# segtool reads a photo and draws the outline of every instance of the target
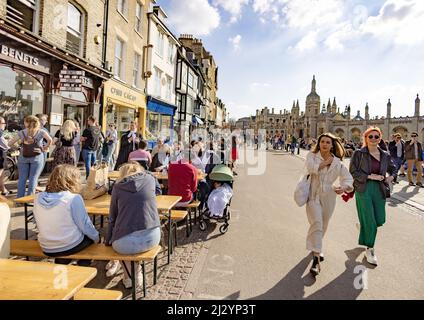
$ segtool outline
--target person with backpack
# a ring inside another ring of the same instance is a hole
[[[27,181],[29,181],[27,195],[31,195],[34,194],[42,168],[44,165],[44,154],[49,148],[52,142],[52,139],[48,133],[40,127],[40,122],[37,117],[30,115],[25,118],[24,121],[25,129],[18,132],[18,135],[9,141],[9,146],[13,146],[18,141],[21,145],[21,152],[18,161],[18,171],[19,175],[18,186],[18,192],[17,197],[20,198],[25,196],[26,186]],[[47,142],[43,146],[43,138]]]
[[[93,116],[89,116],[87,121],[88,127],[84,131],[80,139],[83,144],[82,149],[82,155],[84,160],[86,171],[86,178],[88,178],[90,172],[90,168],[95,164],[97,157],[96,159],[97,152],[99,148],[101,136],[101,132],[100,128],[96,124],[96,120]]]

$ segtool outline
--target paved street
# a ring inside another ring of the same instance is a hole
[[[358,231],[355,226],[357,219],[354,200],[346,203],[339,199],[324,242],[324,247],[326,258],[322,272],[315,282],[309,274],[311,257],[305,248],[305,239],[308,226],[305,209],[297,207],[293,200],[293,191],[305,163],[300,157],[269,151],[267,155],[267,169],[264,175],[247,177],[246,168],[239,168],[239,173],[235,185],[235,195],[232,205],[232,219],[228,233],[222,236],[210,225],[209,234],[185,289],[183,298],[202,299],[402,299],[424,299],[424,255],[423,251],[424,235],[424,211],[392,199],[387,205],[387,223],[378,233],[376,249],[380,264],[376,269],[365,262],[363,249],[357,245]],[[367,267],[367,289],[355,289],[354,284],[356,278],[365,270],[363,266]],[[411,193],[410,199],[417,200],[424,193],[424,189],[406,190],[403,182],[398,188],[404,189],[403,193]]]

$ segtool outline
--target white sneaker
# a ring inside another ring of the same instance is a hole
[[[123,283],[125,288],[128,289],[132,288],[132,281],[130,277],[128,278],[123,277]],[[141,272],[140,271],[136,277],[136,287],[142,286],[143,284],[143,277]]]
[[[366,259],[369,264],[377,266],[378,262],[377,259],[377,255],[376,257],[375,252],[373,248],[367,248],[366,253]]]
[[[107,270],[106,275],[107,277],[111,277],[115,275],[119,270],[121,265],[120,265],[119,261],[115,260],[113,260],[109,262],[106,267]]]

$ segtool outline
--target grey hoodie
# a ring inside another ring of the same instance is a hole
[[[151,175],[144,172],[129,177],[115,184],[113,188],[111,202],[109,218],[109,226],[107,235],[105,241],[106,245],[112,245],[113,242],[134,232],[154,228],[160,226],[160,222],[157,208],[155,184],[155,178]]]

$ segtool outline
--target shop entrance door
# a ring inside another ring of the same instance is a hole
[[[80,129],[84,130],[86,126],[86,121],[89,115],[88,114],[88,106],[86,105],[77,104],[64,102],[63,106],[64,114],[64,120],[73,120],[77,121],[80,125]]]
[[[129,127],[131,122],[136,120],[136,110],[132,108],[125,107],[113,104],[115,105],[109,110],[111,111],[106,114],[107,124],[113,123],[116,124],[117,130],[119,137],[125,132],[129,130]]]

